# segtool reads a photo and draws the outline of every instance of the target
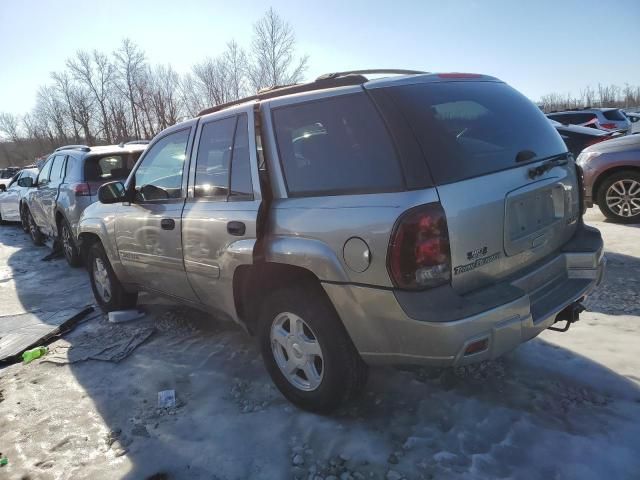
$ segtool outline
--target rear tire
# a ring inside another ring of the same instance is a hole
[[[608,218],[618,223],[622,223],[627,224],[640,222],[640,173],[629,170],[616,173],[611,175],[605,179],[598,189],[597,203],[602,213]]]
[[[106,312],[129,309],[135,307],[137,301],[138,293],[130,293],[125,291],[112,268],[105,251],[101,243],[97,242],[90,247],[87,257],[87,269],[89,274],[91,286],[96,300],[101,309]]]
[[[319,285],[307,284],[277,290],[268,295],[262,306],[259,322],[259,342],[265,366],[276,386],[287,399],[301,408],[316,412],[329,412],[362,392],[368,378],[368,368],[358,353],[329,299]]]
[[[27,220],[29,227],[29,233],[34,245],[38,246],[42,246],[45,241],[45,236],[41,233],[39,228],[36,223],[28,207],[26,210]]]
[[[2,219],[2,215],[0,211],[0,226],[3,225],[4,225],[8,222],[6,222]]]
[[[67,220],[63,218],[59,224],[59,241],[68,264],[72,267],[79,267],[82,263],[80,254],[73,236],[71,228]]]

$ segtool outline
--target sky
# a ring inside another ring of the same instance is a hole
[[[175,0],[0,0],[0,112],[24,113],[34,106],[38,87],[50,82],[50,72],[64,69],[64,61],[79,49],[113,51],[126,36],[145,50],[148,60],[154,64],[171,64],[178,72],[186,72],[196,63],[222,53],[228,40],[235,39],[241,46],[250,47],[253,25],[270,5],[291,24],[296,33],[298,52],[309,56],[308,80],[327,72],[369,68],[400,68],[436,71],[474,72],[497,76],[534,100],[550,92],[578,94],[584,86],[597,84],[640,85],[640,0],[546,0],[532,1],[484,0],[430,1],[326,0],[319,2],[273,0],[271,4],[259,1]]]

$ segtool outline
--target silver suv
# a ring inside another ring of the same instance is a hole
[[[582,224],[581,190],[573,160],[557,132],[535,105],[498,79],[482,75],[414,73],[373,80],[354,72],[328,75],[308,84],[273,89],[242,101],[205,110],[198,117],[165,130],[154,139],[126,181],[105,184],[99,191],[100,202],[86,209],[77,228],[97,302],[107,311],[134,306],[139,288],[160,293],[238,323],[258,338],[265,364],[275,384],[288,399],[304,408],[326,412],[361,390],[367,379],[367,365],[391,364],[462,365],[501,356],[559,321],[574,322],[582,308],[580,301],[600,283],[604,268],[601,233]]]
[[[570,124],[596,128],[601,130],[618,131],[626,134],[631,133],[632,127],[631,122],[621,109],[615,108],[585,108],[583,109],[576,109],[559,112],[552,112],[546,115],[551,119],[566,125]]]
[[[57,148],[45,162],[35,181],[28,179],[22,182],[22,186],[32,187],[22,199],[19,207],[20,217],[26,220],[33,242],[37,245],[42,245],[48,236],[59,243],[69,264],[74,267],[80,265],[81,259],[75,241],[75,229],[81,214],[86,207],[97,200],[98,187],[109,181],[126,179],[135,163],[148,142],[136,141],[118,145],[90,147],[83,145],[70,145]]]

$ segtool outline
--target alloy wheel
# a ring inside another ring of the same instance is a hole
[[[70,231],[66,225],[62,225],[62,242],[65,254],[68,259],[73,257],[73,248]]]
[[[618,216],[629,218],[640,214],[640,182],[630,179],[622,179],[611,184],[606,193],[606,202],[609,209]]]
[[[322,350],[316,336],[307,323],[301,318],[293,313],[283,312],[276,316],[272,323],[270,335],[272,351],[277,364],[281,372],[290,383],[297,388],[304,391],[313,391],[320,386],[324,373],[324,362]]]

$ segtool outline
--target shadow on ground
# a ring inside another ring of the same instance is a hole
[[[263,367],[255,342],[236,326],[220,323],[195,310],[165,305],[147,296],[149,315],[137,324],[155,326],[155,335],[121,363],[89,361],[63,366],[37,361],[27,366],[11,366],[0,372],[0,447],[13,458],[9,478],[158,478],[219,479],[328,478],[467,478],[630,478],[640,470],[640,389],[637,384],[592,360],[538,339],[528,343],[499,361],[459,369],[389,368],[374,369],[364,396],[331,416],[323,417],[303,412],[290,405],[273,387]],[[2,230],[0,240],[15,251],[7,261],[14,274],[17,301],[26,309],[70,302],[85,304],[88,285],[85,271],[68,269],[64,260],[38,264],[47,251],[28,246],[18,230]],[[64,337],[71,345],[103,330],[105,319],[93,319]],[[177,408],[157,409],[157,391],[176,389]],[[624,277],[630,258],[612,256]]]

